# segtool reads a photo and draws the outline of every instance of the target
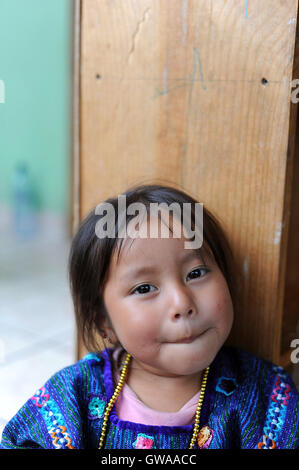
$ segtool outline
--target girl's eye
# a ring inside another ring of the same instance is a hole
[[[132,292],[132,294],[138,293],[139,295],[146,294],[150,293],[151,292],[150,288],[152,287],[153,288],[154,286],[150,284],[142,284],[134,289]],[[203,271],[204,271],[207,273],[210,271],[206,268],[198,268],[193,270],[192,270],[187,277],[187,278],[191,276],[191,279],[201,278],[205,276],[207,274],[202,275],[198,274]]]
[[[201,277],[199,278],[204,277],[203,275],[199,275],[199,274],[201,271],[205,271],[207,273],[210,271],[206,268],[197,268],[193,270],[189,273],[188,277],[192,276],[191,277],[191,279],[194,279],[199,277]],[[195,273],[195,275],[192,275],[192,273]]]
[[[138,292],[138,294],[146,294],[150,292],[148,289],[148,287],[155,287],[149,284],[143,284],[135,288],[132,292],[133,295],[136,292]]]

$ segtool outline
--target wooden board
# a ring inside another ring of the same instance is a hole
[[[153,182],[179,185],[207,206],[222,222],[230,240],[238,263],[243,291],[241,301],[242,307],[236,316],[231,342],[279,363],[284,293],[284,282],[289,220],[289,181],[293,155],[289,152],[290,100],[298,0],[275,1],[271,0],[172,0],[167,2],[156,0],[89,0],[82,2],[81,13],[80,102],[80,218],[105,198],[118,194],[132,184]]]

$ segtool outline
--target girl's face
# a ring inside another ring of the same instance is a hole
[[[211,363],[228,336],[233,323],[233,307],[227,283],[221,271],[214,261],[205,257],[206,267],[195,251],[184,248],[185,238],[128,238],[124,242],[118,263],[116,263],[116,255],[112,258],[107,280],[103,292],[105,305],[112,325],[111,331],[106,324],[106,330],[113,341],[118,340],[126,351],[138,362],[140,367],[159,375],[168,376],[189,375],[199,372]]]

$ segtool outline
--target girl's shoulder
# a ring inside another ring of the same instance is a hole
[[[250,392],[255,392],[261,394],[266,397],[275,395],[279,392],[285,391],[287,397],[291,397],[298,402],[299,398],[298,390],[290,374],[282,367],[262,357],[240,347],[228,346],[224,346],[219,352],[215,359],[219,383],[222,376],[233,379],[237,388],[245,393],[250,389]]]
[[[89,394],[90,388],[103,388],[104,384],[104,374],[108,367],[110,370],[112,366],[112,350],[106,349],[99,352],[90,352],[76,362],[59,370],[48,379],[47,384],[50,384],[59,381],[62,387],[73,388]]]
[[[218,353],[212,366],[214,380],[215,402],[219,406],[213,406],[219,414],[230,416],[233,409],[235,422],[234,428],[240,430],[237,439],[237,446],[241,448],[248,448],[269,449],[278,448],[282,449],[299,448],[299,393],[289,373],[283,368],[264,358],[238,347],[225,346]]]
[[[101,398],[106,394],[104,379],[105,368],[110,367],[111,360],[109,351],[104,351],[100,353],[89,353],[72,365],[67,366],[53,374],[46,383],[34,392],[7,424],[3,431],[0,448],[70,448],[84,448],[86,444],[86,439],[83,416],[88,416],[91,420],[95,418]]]

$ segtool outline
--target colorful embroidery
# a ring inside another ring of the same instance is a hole
[[[73,450],[72,441],[68,433],[67,433],[64,420],[57,405],[55,401],[51,400],[49,395],[50,394],[46,393],[45,387],[40,388],[31,399],[35,402],[34,404],[39,408],[47,427],[48,432],[52,438],[52,442],[55,448],[60,449],[68,448]]]
[[[58,426],[56,429],[52,428],[49,432],[53,440],[53,443],[56,449],[61,449],[66,447],[70,449],[74,449],[75,448],[71,445],[72,441],[66,431],[66,427],[64,426]]]
[[[44,406],[49,399],[49,394],[46,394],[45,391],[45,387],[43,387],[37,391],[34,396],[31,397],[31,400],[33,400],[35,405],[36,406],[40,408]]]
[[[265,435],[263,437],[263,441],[258,443],[258,449],[262,449],[263,448],[268,449],[272,449],[276,448],[276,444],[273,440],[269,439],[269,437]]]
[[[210,444],[213,437],[214,431],[210,428],[207,426],[205,426],[201,428],[198,434],[197,441],[197,443],[200,449],[208,448]]]
[[[136,441],[133,443],[133,447],[136,449],[150,449],[155,448],[154,445],[154,441],[153,437],[143,434],[138,434],[137,437]]]
[[[220,392],[226,395],[226,396],[230,396],[235,390],[237,386],[237,382],[235,378],[224,377],[220,377],[218,380],[216,387],[216,391]]]
[[[273,401],[279,404],[281,399],[282,400],[282,404],[286,406],[287,405],[287,401],[289,398],[290,386],[280,380],[280,377],[277,377],[277,379],[275,383],[276,387],[275,387],[272,395],[271,396],[272,401]],[[281,396],[283,392],[284,396]]]
[[[105,401],[100,399],[100,397],[95,397],[89,402],[88,407],[88,417],[91,419],[98,419],[102,417],[103,417],[106,405]]]
[[[277,442],[280,432],[282,431],[285,420],[288,401],[290,398],[290,386],[285,382],[286,376],[282,367],[275,366],[274,370],[278,373],[275,379],[275,386],[271,393],[268,414],[265,421],[264,434],[261,441],[257,444],[258,449],[272,449],[277,447]]]

